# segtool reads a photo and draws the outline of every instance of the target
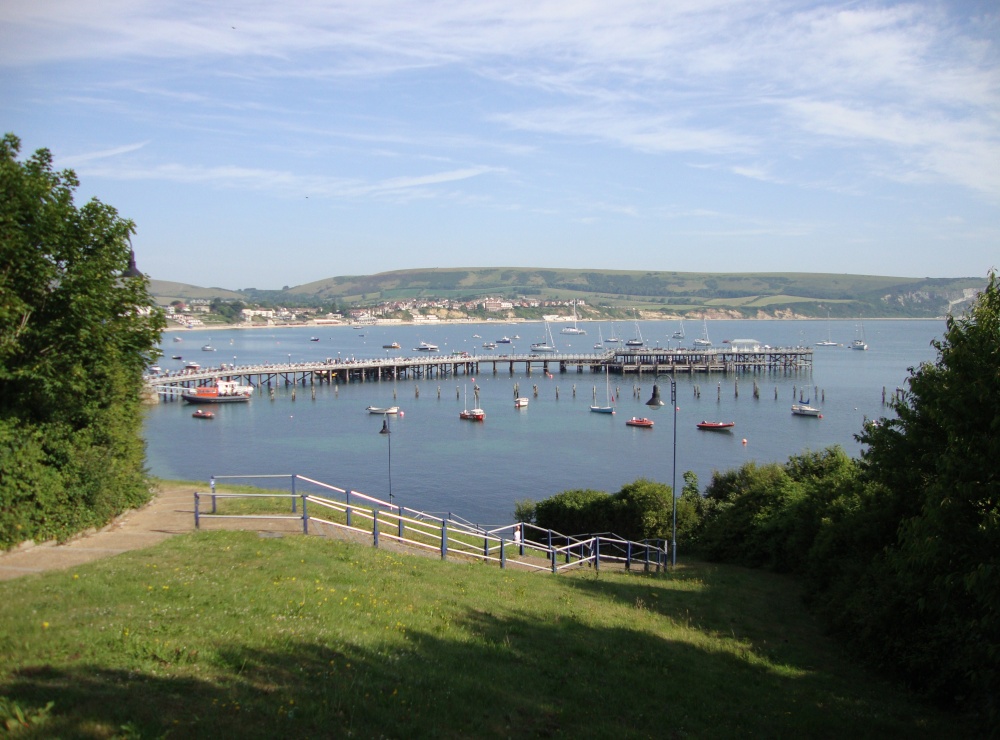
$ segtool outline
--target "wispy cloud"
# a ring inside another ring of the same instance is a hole
[[[884,0],[861,4],[788,0],[677,0],[667,3],[627,0],[608,3],[444,0],[430,4],[395,0],[307,0],[290,6],[229,0],[207,4],[178,0],[40,0],[0,5],[0,65],[11,70],[70,61],[93,64],[156,61],[149,70],[172,64],[161,78],[135,88],[182,104],[235,108],[233,91],[217,99],[203,90],[198,75],[231,76],[245,106],[288,82],[320,94],[389,81],[421,80],[446,110],[456,110],[497,131],[496,149],[519,157],[533,134],[648,154],[694,153],[711,156],[723,171],[772,182],[811,184],[799,162],[832,157],[849,163],[842,172],[902,182],[944,182],[1000,197],[1000,91],[1000,59],[996,39],[998,13],[983,12],[977,26],[956,14],[958,4]],[[404,175],[366,186],[373,192],[432,185]],[[386,140],[399,133],[377,116],[369,131],[360,123],[354,136]],[[430,139],[447,148],[447,114],[422,122]],[[447,89],[457,79],[466,84],[460,91]],[[421,145],[402,136],[411,152]],[[746,164],[766,160],[767,170]]]
[[[94,161],[117,157],[126,154],[140,150],[148,144],[148,140],[147,141],[124,145],[110,149],[106,149],[98,151],[65,156],[58,158],[58,164],[62,167],[77,167]]]
[[[451,183],[501,171],[497,168],[481,166],[433,173],[419,176],[399,177],[371,182],[343,178],[301,175],[294,172],[229,166],[206,167],[177,164],[163,164],[150,167],[132,166],[88,166],[85,173],[90,176],[127,180],[156,180],[180,183],[200,183],[222,188],[235,188],[271,191],[283,196],[303,197],[304,195],[322,197],[368,197],[419,190],[424,191],[438,185]]]

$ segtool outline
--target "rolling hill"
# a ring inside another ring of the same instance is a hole
[[[399,270],[369,275],[333,277],[281,290],[265,291],[253,289],[234,291],[153,281],[153,295],[186,298],[219,298],[258,302],[309,305],[372,305],[385,302],[441,299],[472,300],[489,296],[508,298],[526,297],[542,300],[579,300],[586,305],[581,314],[615,315],[636,309],[648,314],[745,317],[824,316],[936,317],[955,311],[985,285],[985,278],[928,278],[808,273],[696,273],[506,267],[486,268],[453,268]]]

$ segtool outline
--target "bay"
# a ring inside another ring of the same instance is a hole
[[[539,500],[564,490],[586,488],[613,492],[641,477],[671,484],[674,434],[668,383],[661,388],[666,407],[654,413],[645,404],[652,391],[652,376],[610,376],[618,413],[612,416],[589,412],[595,397],[604,403],[604,376],[590,373],[496,372],[484,365],[475,380],[486,419],[483,423],[460,421],[459,412],[473,401],[473,382],[466,376],[296,387],[275,386],[275,398],[256,394],[250,403],[219,406],[214,421],[192,420],[190,405],[172,401],[148,408],[144,423],[148,469],[156,477],[207,482],[211,476],[295,473],[387,500],[391,484],[393,502],[438,515],[451,513],[481,524],[510,523],[516,500]],[[866,320],[863,327],[869,351],[848,349],[859,328],[857,322],[816,320],[721,320],[707,322],[710,337],[720,349],[723,339],[752,338],[775,347],[811,346],[829,336],[843,346],[815,348],[812,372],[677,376],[676,481],[682,487],[684,471],[694,471],[703,491],[713,472],[736,468],[748,461],[785,462],[790,455],[838,444],[855,457],[861,450],[854,438],[866,420],[886,415],[882,397],[905,385],[908,369],[937,356],[930,342],[944,333],[943,320]],[[278,363],[337,358],[343,360],[415,354],[420,341],[440,345],[442,358],[453,351],[488,354],[524,352],[545,333],[542,323],[483,322],[429,326],[337,326],[168,332],[163,336],[163,370],[176,370],[192,359],[204,365]],[[611,325],[587,322],[587,336],[554,335],[559,350],[591,354],[599,332],[610,336]],[[648,346],[676,346],[676,322],[642,321],[639,326]],[[368,406],[399,405],[404,413],[390,420],[391,436],[379,435],[383,418],[366,413]],[[789,408],[803,394],[822,409],[822,418],[796,417]],[[694,426],[701,420],[735,421],[732,432],[701,431]],[[632,415],[653,418],[652,430],[625,426]],[[531,400],[527,409],[514,409],[514,384]],[[520,338],[491,352],[482,343],[520,334]],[[686,345],[699,333],[688,321]],[[256,485],[286,485],[260,479]],[[382,349],[398,341],[402,350]]]

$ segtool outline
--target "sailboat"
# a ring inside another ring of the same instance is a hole
[[[594,344],[594,350],[603,350],[603,346],[604,342],[602,330],[599,325],[599,338],[598,342]]]
[[[837,343],[832,340],[830,328],[830,315],[828,310],[828,336],[827,340],[816,342],[816,346],[837,346]]]
[[[673,333],[673,337],[679,339],[685,339],[685,333],[684,328],[683,319],[679,319],[679,329]]]
[[[574,299],[573,306],[573,327],[565,327],[560,330],[560,334],[575,335],[585,335],[586,331],[577,327],[577,321],[576,302]]]
[[[625,345],[631,347],[640,347],[644,346],[644,341],[642,338],[637,317],[635,323],[635,337],[630,339],[626,340]]]
[[[545,325],[545,337],[543,341],[531,344],[530,347],[532,353],[554,353],[558,351],[554,344],[548,322],[546,320]]]
[[[859,324],[858,335],[852,342],[851,349],[858,350],[868,350],[868,345],[865,340],[863,321],[859,318]]]
[[[606,405],[597,405],[595,397],[595,403],[589,407],[592,412],[606,414],[614,414],[615,410],[613,404],[613,400],[610,394],[609,369],[606,365]]]
[[[470,409],[468,408],[467,399],[467,386],[465,387],[465,394],[466,408],[460,412],[460,419],[475,421],[484,421],[485,413],[483,409],[477,407]]]
[[[620,343],[621,339],[618,333],[614,322],[612,322],[612,327],[611,334],[608,338],[603,340],[605,344],[613,344]]]
[[[692,342],[696,346],[700,346],[705,347],[712,346],[712,343],[708,337],[707,322],[704,318],[703,321],[703,332],[702,337],[696,339]]]

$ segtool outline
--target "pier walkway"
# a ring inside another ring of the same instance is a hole
[[[227,364],[145,377],[149,395],[175,396],[187,388],[210,384],[221,378],[260,388],[268,387],[363,382],[456,376],[506,372],[512,375],[519,371],[530,376],[533,372],[552,373],[584,372],[601,373],[607,368],[611,373],[625,375],[696,373],[750,374],[795,374],[812,372],[813,350],[807,347],[783,348],[759,347],[743,348],[735,346],[727,348],[690,349],[642,348],[613,349],[591,354],[566,353],[497,355],[492,353],[476,355],[457,353],[449,355],[423,354],[419,356],[346,360],[334,358],[310,362],[235,366]]]

